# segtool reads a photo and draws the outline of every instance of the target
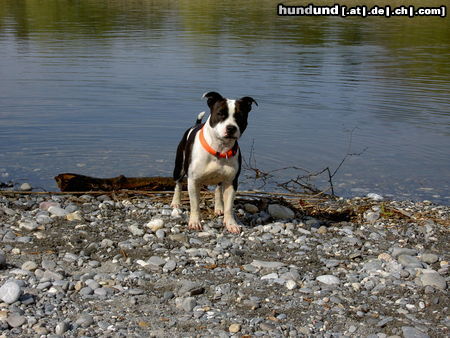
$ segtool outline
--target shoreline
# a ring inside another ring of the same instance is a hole
[[[267,336],[350,335],[383,337],[444,336],[448,334],[450,320],[448,316],[449,254],[448,249],[449,237],[450,207],[427,202],[377,201],[366,198],[340,199],[284,200],[276,196],[241,196],[235,203],[236,216],[244,226],[241,236],[225,233],[220,220],[212,215],[212,206],[207,193],[202,200],[202,212],[205,219],[203,232],[187,231],[187,208],[173,210],[167,206],[171,194],[149,196],[109,194],[10,194],[0,191],[0,235],[3,243],[0,253],[0,336],[66,335],[71,336],[162,336],[190,337]]]

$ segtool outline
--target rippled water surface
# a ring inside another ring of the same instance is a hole
[[[293,165],[316,171],[328,166],[333,170],[348,152],[362,154],[348,158],[333,179],[337,194],[348,196],[374,192],[399,198],[428,199],[448,204],[450,179],[450,26],[448,18],[390,18],[276,17],[274,1],[118,1],[24,1],[2,0],[0,7],[0,181],[26,181],[48,190],[56,189],[52,177],[63,172],[74,172],[98,177],[171,175],[176,146],[184,130],[194,122],[196,114],[207,107],[201,96],[205,91],[216,90],[228,97],[253,96],[259,104],[251,113],[249,126],[240,143],[247,159],[253,143],[256,166],[264,172]],[[265,188],[275,189],[274,181],[282,182],[302,172],[280,171]],[[244,188],[259,188],[263,182],[243,178]],[[320,179],[313,182],[323,188],[328,185]]]

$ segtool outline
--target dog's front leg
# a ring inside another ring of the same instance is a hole
[[[217,215],[219,216],[224,214],[223,195],[223,189],[222,184],[218,184],[215,190],[215,204],[214,209],[215,215]]]
[[[233,212],[233,207],[235,196],[235,190],[232,181],[228,183],[224,183],[223,186],[224,211],[224,224],[227,230],[232,233],[236,233],[236,234],[241,232],[241,227],[237,223],[234,217]]]
[[[200,220],[200,185],[194,180],[188,178],[188,189],[190,201],[190,216],[188,228],[195,230],[202,230],[202,226]]]

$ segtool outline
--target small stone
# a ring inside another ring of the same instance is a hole
[[[335,276],[331,275],[323,275],[319,276],[315,279],[322,283],[329,285],[335,285],[340,284],[340,279]]]
[[[84,221],[84,219],[80,211],[74,211],[76,212],[69,213],[66,215],[66,219],[70,221]]]
[[[70,325],[66,322],[61,322],[57,324],[55,328],[55,334],[60,335],[62,335],[70,329]]]
[[[23,263],[21,267],[24,270],[30,271],[34,271],[36,270],[38,266],[36,262],[32,261],[27,261]]]
[[[194,297],[188,297],[182,300],[181,306],[184,311],[189,312],[193,310],[193,309],[197,304],[197,303]]]
[[[232,333],[236,333],[240,331],[241,329],[241,325],[239,324],[231,324],[229,327],[229,332]]]
[[[363,216],[366,221],[370,223],[373,223],[377,221],[380,217],[380,213],[379,211],[375,211],[369,210],[365,212]]]
[[[166,261],[160,257],[158,256],[153,256],[149,258],[147,262],[150,266],[151,265],[159,267],[162,266],[166,264]]]
[[[250,264],[258,268],[275,269],[285,266],[285,264],[281,262],[273,261],[269,261],[253,260]]]
[[[378,259],[381,260],[386,261],[384,262],[389,262],[393,261],[393,260],[392,256],[387,253],[382,253],[378,255]]]
[[[13,328],[19,327],[23,325],[26,321],[26,317],[18,314],[11,314],[7,319],[8,324]]]
[[[414,256],[417,254],[417,250],[413,249],[405,248],[394,247],[392,252],[392,256],[395,258],[401,255],[407,255]]]
[[[415,257],[409,255],[401,254],[403,255],[399,255],[397,259],[400,264],[405,267],[410,268],[423,268],[423,263],[422,263]]]
[[[44,201],[46,202],[41,202],[39,205],[39,207],[41,210],[48,211],[49,208],[53,206],[60,206],[59,203],[52,201]]]
[[[419,277],[422,286],[431,286],[434,288],[441,290],[445,290],[446,288],[446,282],[444,278],[437,272],[433,270],[422,270],[423,274]]]
[[[288,280],[285,285],[288,290],[292,290],[296,288],[297,286],[296,282],[293,280]]]
[[[366,196],[371,199],[375,201],[382,201],[384,199],[383,196],[380,195],[375,193],[368,193]]]
[[[295,213],[290,209],[284,206],[277,204],[270,204],[268,208],[269,215],[276,219],[291,219],[295,217]]]
[[[278,274],[276,273],[272,273],[265,275],[261,277],[261,280],[278,279]]]
[[[84,328],[86,328],[93,324],[94,322],[93,318],[91,315],[87,314],[82,314],[76,321],[75,323],[80,326]]]
[[[249,213],[254,214],[255,214],[259,212],[259,208],[256,206],[252,204],[248,203],[247,203],[245,204],[244,205],[244,210]]]
[[[32,231],[36,230],[39,226],[40,225],[36,222],[32,220],[26,219],[25,219],[19,222],[19,228],[24,229],[28,231]]]
[[[45,225],[45,224],[49,224],[53,222],[53,219],[47,215],[41,215],[43,214],[36,216],[36,221],[37,223]]]
[[[48,212],[49,212],[53,215],[59,217],[63,217],[67,215],[69,213],[66,210],[58,206],[51,206],[48,208]]]
[[[320,234],[325,234],[327,231],[327,227],[323,226],[321,226],[317,229],[317,233]]]
[[[163,229],[160,229],[155,232],[156,237],[160,239],[164,238],[166,233],[165,232]]]
[[[128,228],[129,231],[135,236],[142,236],[144,233],[145,232],[136,225],[130,225]]]
[[[93,289],[87,286],[85,287],[83,287],[79,292],[80,294],[84,296],[91,295],[92,295],[94,291],[93,290]]]
[[[17,283],[12,281],[8,281],[1,287],[0,288],[0,299],[4,302],[8,304],[11,304],[17,301],[20,297],[22,293],[22,289],[21,288]]]
[[[174,208],[171,213],[171,217],[174,218],[178,218],[180,217],[182,213],[181,209],[177,208]]]
[[[30,191],[32,190],[32,186],[28,183],[24,183],[18,188],[22,191]]]
[[[413,327],[403,326],[402,329],[403,337],[406,338],[429,338],[429,335]]]
[[[430,264],[436,263],[439,259],[440,258],[436,255],[431,253],[425,253],[420,256],[420,260],[423,262]]]
[[[176,262],[172,260],[168,260],[170,261],[167,261],[163,267],[163,271],[166,272],[170,272],[174,270],[175,270],[176,266]]]
[[[152,220],[145,225],[150,228],[153,232],[157,232],[156,231],[163,228],[164,226],[164,221],[161,219],[154,219]]]

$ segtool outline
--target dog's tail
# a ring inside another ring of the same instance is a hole
[[[197,125],[201,124],[203,118],[205,114],[205,111],[204,111],[200,113],[199,113],[197,117],[197,119],[195,125]]]

